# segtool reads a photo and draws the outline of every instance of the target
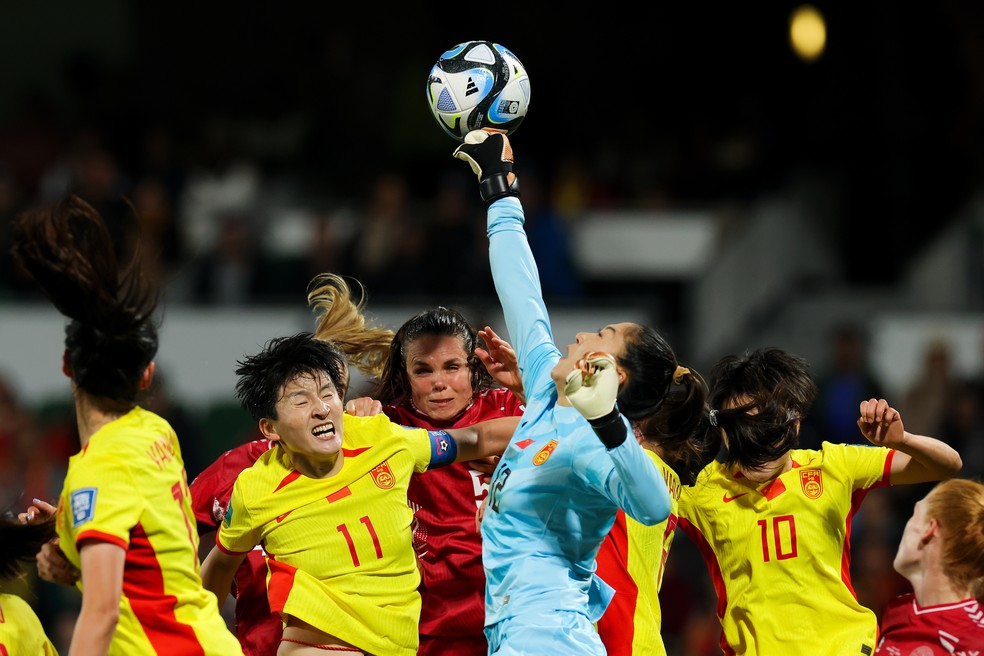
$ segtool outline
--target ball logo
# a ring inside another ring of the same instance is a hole
[[[801,487],[805,496],[811,499],[818,499],[822,494],[823,490],[822,475],[820,471],[815,469],[808,469],[799,471]]]
[[[547,444],[536,453],[533,459],[533,464],[536,466],[543,465],[552,454],[558,444],[557,440],[550,440]]]
[[[384,462],[373,469],[370,473],[376,486],[382,489],[389,489],[394,487],[396,481],[394,475],[387,462]]]

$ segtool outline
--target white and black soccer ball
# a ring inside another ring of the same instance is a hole
[[[516,130],[526,115],[530,100],[530,80],[524,66],[513,53],[501,45],[488,41],[469,41],[457,45],[442,54],[431,70],[427,85],[427,100],[432,114],[443,130],[458,141],[462,141],[469,131],[485,128],[491,128],[510,134]]]

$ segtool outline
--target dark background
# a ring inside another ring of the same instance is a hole
[[[857,282],[894,280],[906,257],[940,229],[981,180],[984,7],[972,1],[921,3],[864,2],[819,4],[828,22],[828,47],[819,62],[804,64],[790,51],[786,26],[795,3],[652,3],[630,10],[622,3],[500,7],[456,5],[395,9],[387,5],[316,3],[143,3],[102,0],[92,3],[6,3],[0,10],[0,69],[6,79],[0,101],[0,156],[29,183],[45,152],[25,137],[33,130],[49,129],[48,141],[67,141],[84,129],[97,129],[127,169],[139,170],[143,138],[154,130],[168,130],[183,163],[212,162],[247,151],[271,174],[286,173],[326,194],[364,195],[371,179],[383,169],[404,171],[419,195],[431,194],[439,169],[447,167],[454,144],[433,125],[424,100],[425,75],[439,54],[460,41],[478,38],[499,42],[512,49],[528,68],[533,90],[530,113],[513,140],[519,160],[548,174],[569,156],[584,161],[595,184],[623,204],[655,195],[677,206],[753,197],[806,171],[830,180],[842,203],[835,226],[849,278]],[[234,135],[248,125],[256,133],[251,143]],[[293,137],[277,138],[290,125]]]

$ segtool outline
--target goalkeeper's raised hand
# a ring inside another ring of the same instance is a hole
[[[454,152],[454,157],[468,163],[479,180],[481,196],[486,205],[503,197],[520,195],[518,179],[513,171],[513,151],[507,135],[491,130],[476,130],[468,133],[464,141]]]
[[[567,375],[564,391],[566,397],[577,410],[587,419],[602,442],[610,449],[620,445],[627,438],[627,431],[620,414],[615,406],[619,383],[615,359],[612,355],[601,352],[590,352],[578,361],[577,366]]]

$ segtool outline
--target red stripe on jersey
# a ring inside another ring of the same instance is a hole
[[[131,531],[129,548],[124,567],[123,592],[130,606],[156,653],[177,653],[191,655],[205,654],[204,650],[193,629],[189,626],[178,621],[174,613],[178,598],[172,595],[165,594],[164,579],[161,563],[142,525],[138,523]]]
[[[845,519],[845,535],[842,552],[841,579],[856,600],[858,598],[852,585],[850,570],[851,559],[850,544],[852,521],[868,491],[865,489],[858,489],[852,494],[851,501],[851,508]]]
[[[718,600],[716,611],[719,620],[723,620],[727,606],[727,593],[720,567],[712,548],[699,529],[685,518],[680,517],[678,525],[688,536],[698,548],[706,563]],[[725,656],[735,656],[735,652],[728,644],[722,628],[719,644]]]
[[[326,497],[329,503],[337,501],[351,495],[351,491],[349,487],[345,487],[331,494]]]
[[[764,489],[763,493],[767,500],[772,500],[787,490],[782,480],[777,478]]]
[[[897,450],[894,450],[890,450],[886,458],[882,480],[873,487],[881,487],[890,485],[890,479],[892,463]]]
[[[356,449],[342,449],[342,455],[352,457],[357,456],[369,450],[372,447],[363,447]]]
[[[100,531],[91,530],[80,533],[76,539],[76,547],[80,552],[82,543],[86,541],[108,542],[118,546],[125,550],[129,548],[127,541],[117,536],[105,533]]]
[[[638,597],[638,588],[628,569],[628,555],[629,549],[625,511],[619,510],[612,528],[603,543],[597,557],[597,575],[616,590],[614,597],[597,625],[599,634],[609,656],[631,656],[635,629],[634,618]]]
[[[268,583],[267,592],[271,612],[277,613],[282,611],[293,587],[296,568],[276,560],[272,555],[267,561],[270,573]]]
[[[283,479],[278,485],[274,492],[278,491],[287,485],[296,480],[301,476],[301,473],[295,470],[294,470]]]
[[[247,551],[234,551],[227,548],[219,542],[219,534],[220,533],[216,532],[216,537],[215,544],[217,548],[225,554],[237,556],[246,554],[250,553],[251,549]]]

